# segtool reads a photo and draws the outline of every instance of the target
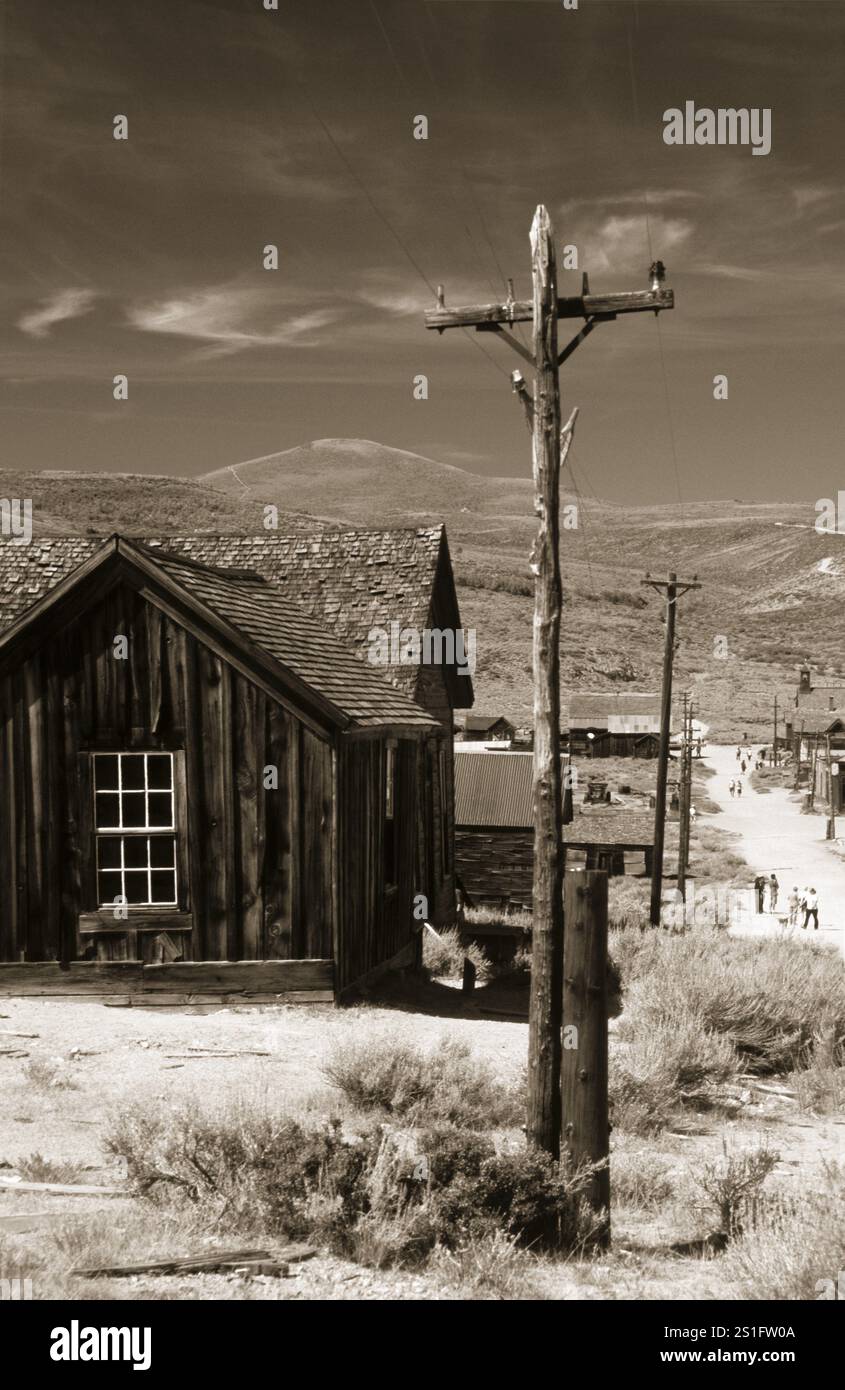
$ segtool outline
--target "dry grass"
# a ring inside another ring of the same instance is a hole
[[[482,983],[490,976],[491,963],[484,950],[474,942],[463,943],[459,931],[453,928],[443,930],[434,935],[426,929],[423,935],[423,968],[431,979],[459,979],[462,975],[465,961],[469,959],[475,970],[477,982]]]
[[[341,1042],[324,1067],[324,1073],[352,1105],[366,1111],[378,1111],[411,1124],[446,1122],[472,1128],[519,1125],[523,1118],[523,1099],[516,1089],[501,1082],[489,1062],[474,1056],[467,1044],[445,1036],[433,1047],[423,1048],[408,1042],[401,1044],[384,1033],[358,1042]]]
[[[763,1300],[813,1300],[833,1297],[839,1271],[845,1269],[845,1176],[841,1168],[830,1165],[824,1174],[820,1190],[803,1188],[799,1195],[789,1200],[777,1199],[759,1204],[756,1224],[729,1247],[721,1261],[721,1274],[733,1298]]]

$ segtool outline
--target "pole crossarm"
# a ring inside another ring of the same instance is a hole
[[[592,294],[557,298],[557,318],[593,318],[600,316],[652,311],[657,312],[674,309],[674,295],[672,290],[660,288],[656,290],[624,292],[600,295]],[[434,309],[425,312],[426,329],[440,331],[456,327],[475,327],[482,331],[490,331],[494,325],[533,321],[533,302],[516,300],[497,303],[448,308],[440,304]]]
[[[687,581],[670,579],[666,580],[653,579],[648,577],[640,581],[642,585],[651,587],[658,592],[672,590],[671,601],[675,602],[687,592],[702,588],[701,581],[700,583],[695,575],[692,580]]]

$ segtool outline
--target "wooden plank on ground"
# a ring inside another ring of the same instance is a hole
[[[37,1192],[60,1195],[89,1196],[132,1196],[131,1190],[124,1186],[110,1186],[91,1184],[46,1183],[22,1181],[0,1176],[0,1191],[15,1192]]]
[[[223,1251],[207,1251],[194,1255],[141,1263],[73,1268],[69,1273],[78,1277],[129,1277],[146,1274],[174,1274],[244,1268],[257,1272],[264,1272],[263,1265],[268,1267],[267,1272],[283,1272],[283,1267],[293,1263],[300,1263],[313,1257],[317,1252],[312,1248],[298,1243],[273,1250],[252,1248]]]

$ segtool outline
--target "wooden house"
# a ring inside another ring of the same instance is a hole
[[[509,746],[515,737],[516,731],[515,726],[503,716],[468,714],[457,718],[456,727],[461,742],[478,744],[501,743]]]
[[[596,757],[656,757],[659,741],[661,698],[659,693],[610,692],[573,694],[569,707],[569,748],[571,753]],[[676,712],[673,706],[671,732],[676,728]]]
[[[0,548],[0,873],[7,888],[0,901],[0,978],[22,961],[47,983],[63,970],[66,984],[90,989],[94,962],[106,968],[112,991],[220,989],[338,997],[389,963],[411,962],[419,948],[415,894],[430,895],[429,917],[450,909],[454,894],[451,761],[453,702],[472,698],[469,680],[445,669],[381,669],[366,658],[366,635],[378,618],[459,623],[445,535],[433,532],[346,533],[290,538],[56,539]]]
[[[459,750],[456,757],[456,862],[460,879],[472,902],[530,908],[533,882],[533,839],[532,755],[528,753],[470,753]],[[639,872],[652,873],[653,816],[640,811],[609,807],[572,810],[571,801],[568,820],[563,829],[568,862],[605,869],[611,874],[627,872],[626,855],[640,857]]]
[[[806,663],[799,668],[799,683],[795,694],[792,708],[787,708],[785,716],[785,742],[799,762],[805,764],[810,761],[814,749],[817,745],[826,746],[826,736],[836,734],[841,728],[845,713],[845,685],[820,684],[815,681],[810,665]]]

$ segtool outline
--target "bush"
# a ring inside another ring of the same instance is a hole
[[[845,1269],[845,1176],[840,1168],[829,1164],[820,1192],[802,1187],[791,1199],[777,1199],[759,1203],[756,1219],[727,1250],[720,1260],[721,1271],[734,1298],[754,1300],[804,1300],[831,1299],[835,1297],[838,1272]]]
[[[617,1143],[611,1158],[611,1193],[613,1206],[647,1212],[657,1211],[673,1197],[675,1189],[670,1167],[651,1150],[631,1150],[620,1148]]]
[[[308,1199],[317,1191],[326,1190],[340,1216],[348,1220],[361,1205],[361,1185],[382,1137],[379,1131],[353,1144],[344,1141],[338,1120],[308,1129],[292,1119],[237,1105],[217,1113],[201,1111],[194,1103],[169,1110],[129,1107],[112,1123],[105,1140],[107,1152],[125,1157],[128,1178],[141,1195],[158,1199],[179,1196],[192,1203],[207,1203],[218,1218],[225,1216],[230,1223],[256,1225],[289,1237],[305,1235],[314,1223],[308,1214]]]
[[[740,1056],[744,1069],[762,1073],[778,1073],[809,1065],[820,1048],[830,1065],[841,1065],[845,1056],[845,962],[831,951],[811,949],[805,944],[767,938],[734,939],[717,930],[697,929],[683,935],[668,935],[662,931],[613,933],[613,951],[620,964],[629,1003],[629,1016],[623,1021],[630,1037],[662,1023],[671,1026],[686,1015],[694,1014],[706,1030],[727,1039]]]
[[[720,1232],[732,1240],[742,1230],[744,1214],[750,1202],[752,1208],[765,1180],[781,1158],[779,1154],[762,1143],[757,1149],[733,1153],[729,1151],[727,1144],[723,1143],[723,1159],[716,1163],[706,1163],[698,1179],[699,1186],[718,1213]]]
[[[345,1139],[336,1120],[308,1128],[291,1119],[244,1105],[214,1113],[200,1111],[194,1104],[175,1109],[134,1107],[114,1119],[105,1140],[109,1152],[122,1154],[139,1193],[151,1200],[206,1210],[219,1227],[244,1235],[251,1232],[318,1241],[334,1251],[375,1267],[421,1265],[438,1245],[453,1247],[501,1233],[524,1245],[543,1241],[572,1250],[588,1243],[597,1228],[596,1218],[584,1205],[584,1194],[592,1169],[572,1173],[533,1150],[498,1155],[489,1138],[441,1126],[421,1132],[415,1142],[381,1128],[353,1141]]]
[[[326,1076],[355,1105],[364,1110],[378,1110],[413,1123],[440,1121],[478,1129],[521,1124],[523,1117],[523,1101],[514,1089],[500,1082],[489,1063],[473,1056],[468,1044],[446,1037],[429,1050],[384,1034],[355,1043],[345,1042],[339,1046],[323,1069]]]
[[[696,1015],[686,1009],[671,1021],[654,1021],[639,1014],[632,1020],[623,1019],[618,1033],[623,1046],[612,1051],[610,1062],[609,1091],[614,1126],[628,1133],[642,1135],[658,1133],[668,1125],[682,1105],[699,1106],[712,1100],[716,1086],[735,1078],[739,1069],[737,1056],[729,1040],[709,1030]]]
[[[13,1166],[22,1179],[33,1182],[74,1184],[80,1182],[84,1173],[84,1167],[81,1163],[64,1160],[57,1162],[44,1158],[38,1151],[27,1156],[18,1158]]]
[[[465,959],[469,959],[475,968],[477,981],[481,982],[490,975],[490,961],[483,949],[474,942],[463,944],[458,929],[453,928],[437,933],[427,930],[423,934],[423,967],[431,978],[461,978]]]

